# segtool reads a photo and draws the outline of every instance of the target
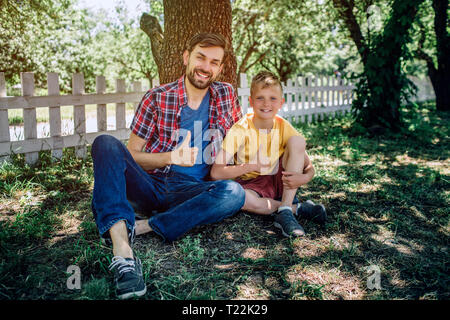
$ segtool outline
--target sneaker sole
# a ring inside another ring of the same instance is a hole
[[[116,296],[120,299],[126,299],[134,297],[138,297],[142,296],[147,292],[147,288],[145,287],[143,290],[139,291],[131,292]]]
[[[293,233],[292,235],[288,235],[284,230],[281,225],[277,222],[274,222],[274,226],[279,229],[281,230],[283,236],[288,237],[288,238],[292,236],[293,237],[297,237],[304,236],[305,234],[305,233],[302,235],[297,235]]]

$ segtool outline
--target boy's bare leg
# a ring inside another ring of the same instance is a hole
[[[299,172],[303,172],[305,155],[305,150],[306,144],[304,138],[299,136],[293,136],[288,140],[284,154],[283,153],[282,163],[284,170],[288,171]],[[291,206],[295,196],[297,189],[284,189],[282,195],[281,206]]]
[[[125,222],[122,220],[116,223],[111,227],[109,231],[110,235],[113,245],[113,252],[114,256],[119,256],[125,258],[133,258],[133,252],[130,246],[128,237],[128,233],[127,228]]]
[[[272,213],[277,210],[281,202],[268,198],[263,198],[259,196],[259,194],[254,191],[249,189],[245,189],[245,201],[244,205],[241,209],[245,211],[263,215],[268,215]]]

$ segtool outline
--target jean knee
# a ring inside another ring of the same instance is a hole
[[[229,180],[221,180],[216,182],[216,192],[219,196],[227,201],[233,200],[231,201],[236,204],[236,207],[240,208],[244,205],[245,199],[245,192],[241,185],[235,181]]]
[[[91,152],[93,158],[97,155],[107,154],[110,155],[122,150],[124,146],[121,141],[116,138],[113,136],[105,134],[104,134],[95,138],[93,142]]]

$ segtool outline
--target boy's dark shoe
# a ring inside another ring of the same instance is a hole
[[[294,236],[292,237],[297,237],[305,235],[305,231],[300,225],[295,218],[291,210],[287,209],[279,212],[274,213],[274,220],[275,218],[274,226],[281,229],[283,235],[287,237]]]
[[[142,264],[139,258],[132,259],[116,256],[112,258],[112,262],[109,267],[112,271],[114,268],[115,274],[114,278],[116,289],[116,293],[119,299],[126,299],[130,298],[134,296],[141,296],[145,294],[147,289],[143,278],[142,269]]]
[[[313,201],[309,200],[305,201],[307,202],[302,202],[299,206],[296,213],[297,218],[302,218],[310,220],[317,223],[321,225],[325,224],[327,220],[327,215],[325,207],[321,204],[315,204]]]

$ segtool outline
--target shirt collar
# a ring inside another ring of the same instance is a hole
[[[188,102],[186,89],[185,84],[185,74],[178,79],[178,98],[179,106],[182,106],[187,105]],[[211,98],[215,99],[218,94],[218,91],[216,82],[214,82],[210,85],[209,89],[210,95]]]

